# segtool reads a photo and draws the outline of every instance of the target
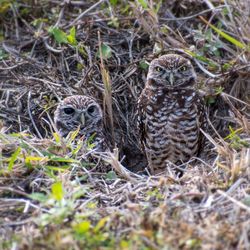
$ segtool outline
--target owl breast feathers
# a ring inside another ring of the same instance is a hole
[[[87,96],[75,95],[66,98],[60,102],[56,110],[54,115],[54,119],[55,125],[60,135],[64,137],[68,135],[70,132],[75,131],[79,129],[78,139],[83,139],[84,141],[94,145],[94,150],[101,152],[107,151],[108,147],[105,139],[103,127],[103,117],[102,110],[96,100]]]
[[[196,79],[196,75],[190,61],[180,55],[170,54],[161,57],[152,61],[149,68],[146,85],[139,98],[138,105],[138,127],[143,148],[147,157],[149,167],[152,173],[162,172],[167,166],[168,162],[179,164],[187,162],[191,157],[196,156],[200,148],[202,140],[202,135],[200,129],[203,127],[205,119],[205,111],[203,101],[195,89]]]

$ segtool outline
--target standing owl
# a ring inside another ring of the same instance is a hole
[[[94,143],[94,150],[98,152],[103,152],[108,150],[108,147],[106,143],[104,134],[103,125],[103,115],[102,110],[96,100],[87,96],[75,95],[66,98],[60,102],[56,110],[54,115],[54,119],[55,125],[60,135],[64,137],[68,135],[69,132],[77,130],[79,127],[79,132],[78,136],[82,137],[85,141],[90,140],[90,143]]]
[[[205,111],[203,101],[195,87],[196,83],[196,74],[192,65],[188,59],[176,54],[168,54],[153,60],[150,65],[146,84],[139,98],[138,105],[138,126],[142,145],[147,157],[148,163],[151,173],[157,173],[161,172],[167,167],[167,163],[171,162],[178,165],[187,162],[191,157],[196,156],[201,145],[202,137],[200,129],[203,125],[205,121]]]

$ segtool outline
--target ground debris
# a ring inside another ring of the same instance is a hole
[[[250,243],[250,103],[249,24],[248,1],[194,1],[190,0],[152,1],[57,1],[47,0],[41,1],[3,0],[0,7],[0,219],[0,249],[250,249]],[[160,55],[173,52],[181,54],[191,59],[197,72],[199,89],[208,103],[209,129],[204,132],[207,142],[200,157],[190,161],[181,178],[177,178],[171,170],[160,176],[148,176],[145,170],[146,162],[138,141],[135,112],[137,100],[144,86],[149,62]],[[90,148],[83,148],[73,142],[72,138],[63,139],[56,135],[53,124],[53,113],[59,100],[74,94],[87,94],[95,97],[105,112],[105,129],[108,137],[113,144],[114,152],[97,155],[97,160],[88,162]],[[109,164],[114,169],[106,174],[96,171],[98,164]],[[100,54],[105,55],[101,63]]]

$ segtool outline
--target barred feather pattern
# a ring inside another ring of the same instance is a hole
[[[183,77],[177,86],[170,86],[163,81],[154,80],[154,77],[149,77],[140,97],[138,103],[138,128],[140,133],[141,143],[147,157],[149,167],[152,173],[162,172],[166,167],[168,162],[176,164],[187,162],[192,157],[197,155],[199,150],[202,145],[202,134],[200,130],[205,124],[205,110],[202,98],[194,88],[195,80],[195,76],[191,77]],[[176,56],[179,61],[184,60],[178,55],[171,55],[171,62]],[[169,57],[163,59],[164,65],[169,65],[166,61]],[[153,63],[159,66],[159,60]],[[172,64],[173,69],[179,66]],[[154,74],[150,71],[149,76]]]
[[[65,137],[71,132],[79,129],[79,132],[76,138],[95,144],[93,149],[97,152],[104,152],[110,150],[105,139],[103,127],[103,116],[102,109],[94,98],[87,96],[77,95],[73,95],[62,100],[59,104],[54,114],[54,120],[56,127],[58,131],[61,136]]]

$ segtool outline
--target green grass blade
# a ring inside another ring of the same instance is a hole
[[[203,56],[191,51],[187,49],[184,49],[185,52],[191,56],[199,60],[200,61],[205,63],[214,68],[218,68],[219,65],[215,62],[210,59],[207,58]]]
[[[61,182],[55,182],[57,183],[53,183],[51,187],[52,195],[52,196],[55,200],[60,201],[63,199],[64,195],[63,187]]]
[[[54,156],[49,159],[49,160],[53,162],[57,162],[68,163],[79,163],[79,161],[74,159],[61,157]]]
[[[200,16],[200,19],[204,22],[215,31],[229,42],[242,49],[246,49],[247,46],[231,36],[224,32],[219,29],[207,21],[207,20]]]
[[[12,171],[13,169],[14,164],[17,159],[19,154],[20,154],[21,150],[21,147],[18,147],[17,149],[12,155],[9,162],[8,167],[8,171]]]

